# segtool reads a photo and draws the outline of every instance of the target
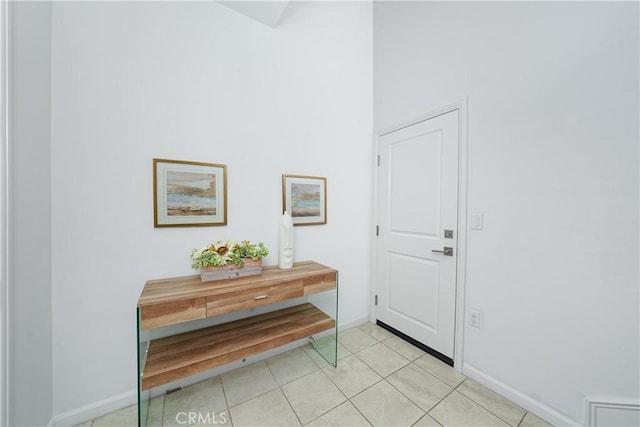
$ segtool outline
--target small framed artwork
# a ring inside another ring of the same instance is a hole
[[[321,177],[294,175],[282,175],[283,195],[283,210],[287,211],[291,215],[294,226],[301,225],[318,225],[327,223],[327,210],[326,177]]]
[[[227,216],[226,165],[209,163],[161,159],[153,159],[154,187],[154,227],[205,226],[222,226],[227,224]]]

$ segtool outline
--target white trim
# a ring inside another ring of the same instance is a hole
[[[372,171],[371,176],[372,182],[371,213],[372,223],[371,221],[370,256],[370,283],[369,287],[370,293],[369,316],[369,320],[372,324],[376,322],[376,313],[375,296],[377,292],[376,270],[377,262],[377,235],[376,233],[378,225],[377,197],[378,191],[378,169],[379,143],[380,135],[376,133],[373,138],[374,147],[372,151],[373,156],[372,161]]]
[[[457,235],[458,239],[457,246],[456,303],[456,318],[454,338],[454,366],[457,367],[458,372],[462,372],[464,348],[464,343],[466,303],[467,254],[467,228],[468,172],[469,168],[468,155],[468,97],[456,103],[459,114],[459,123],[458,186],[458,214]]]
[[[11,230],[10,223],[10,160],[9,140],[10,136],[10,103],[10,70],[9,66],[10,34],[9,4],[7,0],[0,0],[0,20],[2,31],[0,35],[0,164],[0,337],[0,425],[12,425],[11,401],[12,377],[12,371],[9,367],[11,362],[10,344],[11,340],[11,326],[10,251]]]
[[[343,323],[339,323],[339,332],[340,334],[340,330],[348,329],[361,326],[362,325],[370,321],[368,316],[365,316],[360,318]]]
[[[458,205],[457,238],[456,297],[456,314],[454,338],[454,367],[458,372],[462,372],[464,339],[464,322],[466,287],[467,220],[468,170],[468,96],[458,101],[415,118],[375,132],[374,143],[373,190],[372,201],[373,221],[371,265],[370,321],[375,322],[376,316],[375,312],[374,297],[377,292],[378,284],[376,278],[376,266],[377,242],[375,228],[378,221],[377,203],[378,195],[378,169],[377,162],[379,139],[384,135],[445,114],[454,111],[459,111],[458,170]]]
[[[85,422],[102,416],[115,411],[128,407],[137,403],[137,393],[135,389],[94,403],[92,403],[53,417],[49,424],[51,426],[71,426]]]
[[[480,370],[465,362],[463,369],[463,374],[508,399],[530,412],[556,426],[577,426],[581,424],[541,402],[532,398],[517,390],[488,375]],[[523,366],[523,369],[527,368]]]
[[[383,129],[376,131],[375,134],[378,137],[391,133],[424,121],[443,115],[450,112],[464,108],[468,105],[468,97],[464,98],[452,103],[424,114]]]
[[[585,426],[596,427],[606,426],[607,424],[598,423],[598,411],[601,409],[615,410],[622,414],[622,413],[637,412],[637,415],[631,415],[632,420],[622,425],[637,426],[640,418],[640,401],[637,399],[607,398],[588,398],[584,401],[586,402],[585,413]]]

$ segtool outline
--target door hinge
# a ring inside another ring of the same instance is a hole
[[[374,298],[374,305],[377,306],[378,304],[378,295],[376,294]]]
[[[376,225],[376,236],[379,236],[379,227],[380,226]]]
[[[380,155],[377,155],[377,166],[380,166],[380,160],[381,162],[380,158]]]

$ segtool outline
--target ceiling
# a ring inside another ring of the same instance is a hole
[[[279,21],[285,10],[289,2],[288,0],[284,1],[246,1],[231,0],[227,1],[219,1],[219,3],[261,23],[274,28],[278,25]]]

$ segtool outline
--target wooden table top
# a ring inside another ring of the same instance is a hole
[[[139,298],[137,306],[141,307],[161,303],[166,303],[178,300],[189,299],[214,295],[221,292],[228,292],[250,286],[267,286],[273,284],[297,280],[301,280],[311,277],[328,274],[336,274],[337,270],[312,261],[296,262],[292,269],[282,270],[275,266],[264,267],[261,275],[250,276],[239,278],[208,282],[202,282],[199,275],[194,275],[172,278],[147,281]]]

